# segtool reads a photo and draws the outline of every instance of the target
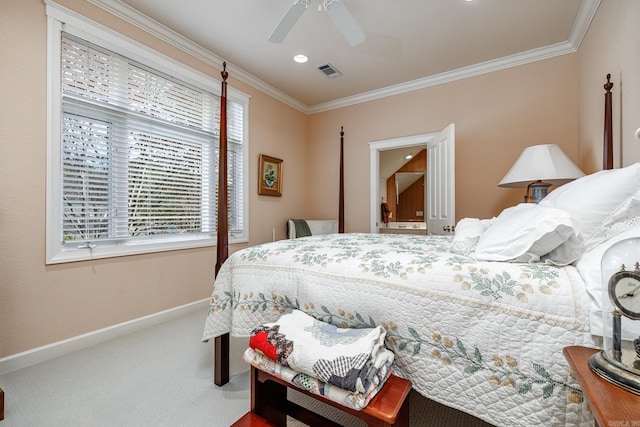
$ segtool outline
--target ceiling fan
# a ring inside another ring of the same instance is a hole
[[[339,0],[319,0],[319,10],[322,8],[327,12],[333,22],[338,28],[351,46],[355,46],[365,40],[365,36],[357,23],[344,4]],[[296,0],[278,24],[270,36],[268,40],[274,43],[282,43],[288,34],[310,4],[310,0]]]

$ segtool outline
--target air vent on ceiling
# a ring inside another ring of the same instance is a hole
[[[329,78],[333,78],[338,77],[342,75],[341,71],[340,73],[335,67],[328,63],[317,67],[320,71],[321,71]]]

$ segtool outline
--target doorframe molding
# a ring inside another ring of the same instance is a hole
[[[370,198],[371,202],[370,207],[370,227],[371,233],[378,233],[378,220],[380,193],[379,183],[380,179],[379,169],[380,151],[384,151],[393,149],[425,145],[423,146],[426,148],[428,142],[432,140],[440,132],[433,132],[429,133],[374,141],[369,141],[370,151]]]

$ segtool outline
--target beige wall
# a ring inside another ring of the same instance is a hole
[[[374,141],[439,131],[451,123],[456,124],[456,199],[456,218],[471,217],[490,217],[498,214],[503,208],[521,202],[524,190],[499,188],[497,185],[526,146],[545,143],[555,143],[561,146],[568,156],[577,161],[578,151],[578,107],[577,56],[572,54],[370,102],[317,114],[310,118],[310,137],[307,158],[310,176],[324,176],[324,180],[308,180],[309,193],[318,196],[309,202],[312,211],[330,215],[335,204],[326,202],[337,200],[338,189],[337,178],[326,165],[337,165],[337,135],[342,124],[345,130],[345,227],[347,231],[368,232],[370,228],[369,157],[369,142]]]
[[[205,298],[211,294],[215,262],[215,248],[176,251],[95,261],[46,266],[45,262],[46,68],[46,25],[45,6],[43,0],[2,0],[0,4],[0,86],[0,163],[0,243],[0,358],[6,356]],[[275,227],[278,239],[285,238],[285,218],[303,215],[306,186],[305,163],[306,156],[307,120],[305,115],[234,79],[231,65],[229,85],[251,95],[249,132],[250,138],[250,245],[270,241]],[[123,22],[82,0],[65,0],[60,3],[95,20],[220,80],[220,71],[213,68]],[[262,153],[284,159],[284,196],[277,198],[257,195],[258,156]]]
[[[640,126],[640,0],[603,0],[588,32],[579,49],[580,115],[580,157],[581,165],[585,173],[593,172],[602,169],[602,152],[604,97],[605,92],[603,86],[606,82],[606,75],[611,73],[611,80],[614,85],[612,90],[614,157],[614,167],[625,166],[640,161],[640,141],[634,137],[634,133]]]
[[[230,85],[250,95],[250,245],[270,240],[275,227],[278,239],[283,238],[286,217],[337,217],[339,126],[345,126],[346,232],[369,231],[369,141],[438,131],[453,121],[456,125],[456,217],[489,217],[520,201],[524,191],[496,186],[525,146],[551,142],[559,144],[587,173],[599,169],[601,160],[603,81],[605,73],[612,73],[618,96],[614,95],[614,123],[622,136],[625,165],[640,158],[632,133],[640,124],[638,28],[640,3],[634,0],[604,0],[579,52],[410,93],[322,113],[307,117],[233,78],[233,69],[230,65]],[[50,266],[44,265],[46,126],[46,19],[42,0],[0,0],[0,94],[0,111],[0,221],[0,358],[207,297],[211,291],[216,248],[197,249]],[[63,0],[64,5],[219,79],[219,71],[80,0]],[[284,159],[283,198],[257,196],[258,154],[262,153]]]

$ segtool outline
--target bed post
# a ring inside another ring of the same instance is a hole
[[[339,202],[338,225],[338,233],[344,233],[344,166],[343,153],[344,135],[343,126],[341,126],[340,139],[340,154],[339,177]]]
[[[226,80],[228,76],[226,69],[226,62],[223,62],[220,105],[219,147],[218,178],[217,213],[217,253],[215,269],[215,277],[216,277],[223,263],[228,257],[228,221],[227,156],[227,84]],[[229,382],[229,352],[230,342],[229,332],[214,339],[214,383],[219,386],[223,385]]]
[[[612,127],[612,95],[611,90],[614,84],[610,82],[611,75],[607,73],[607,83],[603,86],[606,91],[605,96],[604,128],[603,165],[603,169],[613,169],[613,150]]]

